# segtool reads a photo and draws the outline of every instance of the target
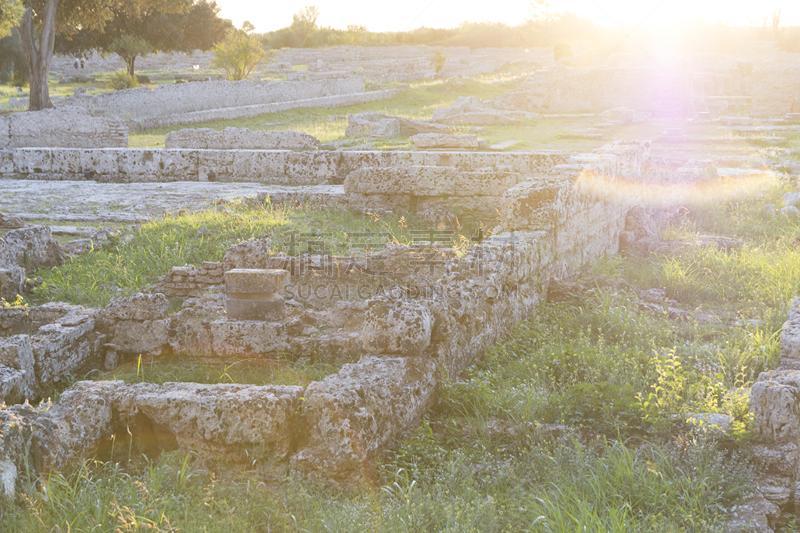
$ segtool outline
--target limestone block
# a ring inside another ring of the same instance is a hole
[[[751,405],[755,418],[755,425],[757,433],[768,442],[785,442],[800,437],[800,411],[798,407],[798,398],[800,394],[800,370],[776,370],[761,374],[751,390]]]
[[[23,406],[19,405],[6,409],[0,409],[0,496],[11,499],[15,496],[20,474],[25,471],[30,462],[29,452],[31,445],[31,421],[36,415],[35,409],[27,405]]]
[[[227,357],[260,356],[285,352],[290,348],[285,332],[280,323],[262,320],[232,320],[225,319],[213,321],[207,324],[211,339],[210,349],[213,355],[219,357]],[[209,351],[206,347],[204,351]]]
[[[782,330],[781,339],[781,368],[797,369],[800,370],[800,297],[793,302],[789,317]]]
[[[102,312],[98,318],[102,321],[106,322],[123,321],[149,321],[165,318],[169,302],[165,295],[158,293],[138,293],[128,297],[122,297],[114,298]]]
[[[309,385],[304,394],[303,413],[309,429],[305,448],[299,451],[292,459],[293,465],[299,470],[329,479],[342,481],[369,478],[372,473],[370,461],[387,445],[417,424],[432,396],[436,383],[434,362],[430,359],[365,356],[358,363],[345,365],[339,372]]]
[[[51,171],[54,176],[61,177],[77,176],[82,174],[81,159],[81,155],[80,150],[60,150],[52,152],[51,165]]]
[[[224,276],[227,295],[252,295],[258,297],[271,297],[279,294],[285,287],[289,279],[289,271],[280,269],[240,269],[227,270]]]
[[[416,196],[500,196],[508,189],[521,181],[522,177],[517,173],[490,169],[484,170],[466,171],[445,167],[392,167],[388,168],[363,168],[350,173],[345,180],[345,191],[349,193],[372,194],[408,194]]]
[[[291,448],[294,423],[304,389],[297,386],[260,386],[229,384],[210,385],[191,383],[167,383],[162,385],[138,384],[125,387],[115,395],[115,407],[122,422],[129,420],[135,423],[135,417],[145,417],[162,430],[173,435],[180,449],[215,455],[217,462],[220,458],[249,463],[283,459]]]
[[[233,246],[226,251],[223,260],[223,266],[225,270],[240,269],[253,269],[266,268],[271,254],[272,240],[268,237],[263,238],[251,239]]]
[[[115,150],[80,150],[80,163],[83,176],[90,178],[110,178],[114,180],[121,178],[120,174],[122,170],[120,166],[120,159],[121,151]]]
[[[64,381],[73,375],[77,371],[86,365],[91,358],[98,354],[99,347],[95,333],[95,320],[87,314],[82,322],[77,322],[61,323],[57,322],[41,326],[31,338],[35,363],[36,377],[40,385],[47,385]]]
[[[0,388],[0,403],[12,404],[33,398],[36,384],[33,349],[28,335],[17,335],[0,339]]]
[[[14,161],[13,152],[9,150],[0,149],[0,175],[8,176],[14,174],[15,170],[14,165]]]
[[[226,128],[220,131],[207,128],[199,128],[197,129],[184,129],[170,132],[167,136],[165,146],[169,148],[220,149],[226,150],[235,149],[270,150],[317,150],[320,144],[318,140],[310,135],[301,132],[287,131],[272,131],[252,130],[245,128]]]
[[[61,394],[59,400],[34,421],[32,430],[33,454],[37,468],[42,472],[56,471],[89,456],[104,439],[110,436],[113,430],[112,419],[113,392],[123,386],[123,382],[95,382],[83,381],[75,384]]]
[[[285,174],[287,184],[298,185],[310,185],[340,182],[339,169],[340,153],[329,151],[321,151],[319,152],[289,152],[286,157]]]
[[[109,331],[108,342],[114,345],[118,351],[129,354],[144,355],[160,355],[169,343],[171,320],[167,319],[142,321],[128,320],[121,320],[114,322]]]
[[[51,163],[52,155],[50,149],[18,149],[13,152],[14,165],[15,173],[25,176],[43,174],[49,174],[51,169]]]
[[[348,116],[348,125],[346,131],[346,136],[351,137],[392,138],[401,136],[401,122],[399,118],[387,116],[379,113],[368,112],[364,113],[352,114]]]
[[[177,179],[183,181],[196,181],[198,178],[198,153],[194,151],[170,150],[161,150],[160,175],[164,180],[169,179]]]
[[[361,330],[362,345],[364,350],[369,353],[396,354],[406,356],[417,356],[423,354],[430,344],[433,326],[433,320],[431,312],[424,304],[408,299],[377,299],[371,301]]]
[[[232,320],[278,321],[284,318],[285,312],[285,303],[283,299],[274,297],[270,299],[249,299],[230,297],[226,297],[226,310],[228,317]]]
[[[139,181],[144,182],[157,181],[162,171],[162,165],[161,150],[153,149],[139,149],[135,150],[123,150],[119,152],[119,171],[131,181]]]
[[[4,298],[7,300],[12,301],[17,295],[22,294],[25,282],[25,270],[18,266],[14,265],[5,265],[0,267],[0,297]]]
[[[253,153],[252,161],[252,175],[260,181],[271,183],[279,183],[283,181],[283,178],[286,174],[286,164],[289,157],[290,153],[286,151],[257,151]]]

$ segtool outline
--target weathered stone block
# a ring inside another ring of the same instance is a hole
[[[115,394],[115,405],[120,417],[119,425],[136,417],[146,417],[162,430],[173,435],[180,449],[215,455],[214,460],[225,459],[249,463],[283,459],[288,454],[296,428],[294,424],[304,388],[296,386],[259,386],[228,384],[210,385],[191,383],[167,383],[162,385],[144,384],[130,385]]]
[[[285,312],[285,304],[282,298],[277,298],[269,300],[263,299],[244,299],[229,297],[226,300],[226,310],[228,317],[232,320],[248,320],[277,321],[283,319]]]
[[[373,474],[370,462],[384,447],[416,424],[430,401],[436,384],[434,362],[428,359],[368,356],[361,359],[358,363],[345,365],[339,372],[308,386],[304,394],[303,413],[309,429],[306,446],[293,457],[292,464],[302,471],[332,480],[354,480],[368,478]]]
[[[289,280],[290,273],[286,270],[276,269],[250,269],[236,268],[238,269],[228,270],[224,275],[226,289],[226,293],[230,295],[250,295],[261,296],[268,298],[280,293],[285,287]]]
[[[761,374],[751,390],[751,407],[754,413],[756,430],[759,435],[768,442],[784,442],[800,438],[800,411],[798,404],[800,397],[800,370],[776,370]]]
[[[800,297],[793,302],[789,317],[782,330],[781,339],[781,368],[800,369]]]
[[[169,303],[165,295],[158,293],[138,293],[128,297],[121,297],[112,299],[111,303],[102,311],[101,316],[102,320],[114,321],[118,320],[139,321],[144,321],[161,319],[165,317]]]
[[[378,299],[371,302],[364,321],[361,332],[363,349],[368,353],[396,354],[406,356],[417,356],[423,354],[430,344],[433,326],[433,320],[430,310],[422,303],[406,299],[389,300],[385,299]]]
[[[5,338],[0,338],[0,374],[0,403],[14,404],[34,397],[34,390],[36,385],[35,368],[33,349],[28,335],[16,335]]]
[[[165,144],[167,148],[220,149],[226,150],[235,149],[274,150],[315,150],[319,148],[320,142],[310,135],[301,132],[287,131],[272,131],[250,130],[246,128],[230,128],[216,130],[208,128],[184,129],[170,132],[167,136]]]
[[[47,408],[42,415],[37,417],[33,423],[32,438],[34,460],[38,469],[45,472],[59,470],[91,454],[105,437],[111,436],[112,430],[112,415],[113,393],[123,386],[123,382],[91,382],[85,381],[77,383],[62,393],[57,403]]]

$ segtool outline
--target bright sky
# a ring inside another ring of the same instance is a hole
[[[342,28],[351,25],[361,25],[375,31],[407,30],[422,26],[437,27],[454,27],[466,21],[495,21],[513,24],[521,23],[536,13],[535,6],[542,0],[276,0],[260,2],[252,0],[216,0],[222,9],[222,14],[239,25],[247,19],[261,32],[288,26],[293,14],[307,5],[316,5],[320,10],[320,25]],[[548,0],[548,9],[557,12],[572,12],[605,25],[627,25],[676,24],[699,20],[737,25],[763,25],[775,9],[781,9],[783,25],[800,25],[800,0]]]

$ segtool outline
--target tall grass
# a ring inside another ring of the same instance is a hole
[[[288,474],[272,485],[251,473],[216,475],[181,455],[169,453],[139,469],[110,463],[88,463],[78,471],[55,474],[25,492],[19,503],[2,506],[0,523],[11,531],[140,531],[486,531],[725,531],[726,509],[745,500],[754,482],[745,456],[749,422],[746,391],[759,371],[777,364],[779,329],[789,299],[800,292],[795,222],[761,214],[768,197],[747,206],[724,204],[694,214],[694,225],[675,228],[676,232],[718,232],[740,237],[744,243],[740,250],[690,249],[671,257],[609,259],[587,275],[595,288],[566,301],[544,304],[458,381],[442,384],[437,403],[414,433],[380,461],[378,484],[334,490]],[[686,310],[716,314],[720,320],[677,319],[641,306],[637,290],[661,287]],[[735,420],[733,436],[723,438],[686,425],[690,413],[709,412],[729,413]]]
[[[94,306],[104,306],[114,296],[127,295],[155,282],[174,266],[221,260],[227,248],[238,242],[257,237],[272,237],[274,252],[286,251],[295,245],[297,254],[307,249],[309,240],[318,240],[310,235],[322,234],[327,247],[333,254],[346,252],[350,234],[369,232],[384,236],[384,240],[408,241],[408,231],[397,217],[384,218],[328,209],[288,209],[267,204],[261,207],[232,207],[164,217],[144,224],[134,232],[132,239],[79,256],[62,266],[37,272],[44,280],[34,293],[34,301],[61,301]]]

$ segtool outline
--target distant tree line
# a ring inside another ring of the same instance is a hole
[[[452,29],[423,28],[402,32],[372,32],[361,26],[350,26],[344,30],[318,26],[319,10],[315,7],[306,7],[295,15],[290,26],[260,35],[266,48],[317,47],[339,45],[420,45],[486,47],[526,47],[553,46],[565,40],[573,40],[576,36],[587,40],[603,32],[590,22],[573,15],[565,15],[529,21],[519,26],[510,26],[499,23],[467,23]]]
[[[135,62],[137,58],[152,52],[165,51],[187,52],[196,49],[208,49],[224,38],[232,28],[231,22],[220,19],[218,6],[211,0],[0,0],[0,50],[5,51],[0,57],[0,73],[20,84],[27,79],[29,86],[29,109],[34,110],[52,107],[49,91],[48,76],[53,55],[58,52],[81,57],[93,51],[118,54],[126,63],[128,76],[135,81]],[[24,72],[20,68],[20,61],[25,65]]]

